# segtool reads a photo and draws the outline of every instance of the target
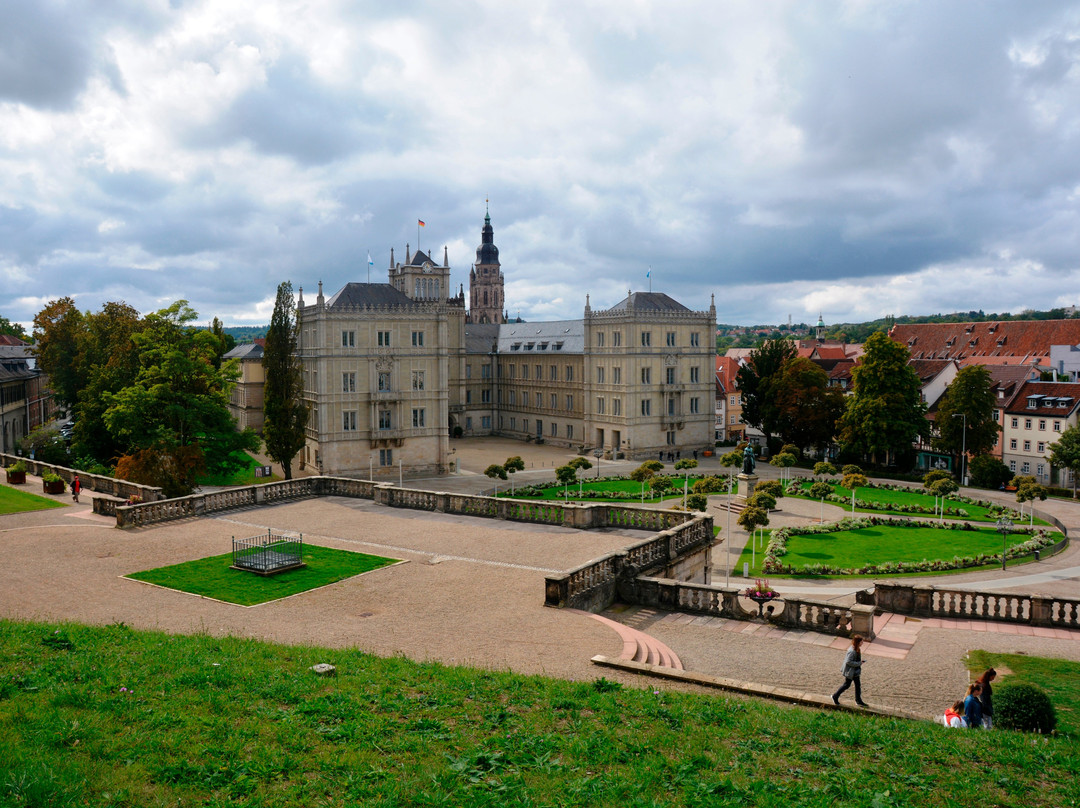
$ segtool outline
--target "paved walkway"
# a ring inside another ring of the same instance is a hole
[[[593,619],[543,607],[543,576],[550,570],[569,569],[643,535],[580,531],[385,508],[363,500],[324,498],[122,531],[90,511],[91,493],[72,506],[69,494],[57,497],[67,508],[0,517],[0,543],[7,563],[0,570],[0,616],[19,619],[70,620],[100,625],[123,621],[130,626],[181,633],[236,634],[301,645],[356,646],[381,654],[586,680],[602,675],[641,686],[641,677],[616,670],[599,671],[589,660],[595,655],[618,656],[623,643],[618,634]],[[257,533],[269,528],[302,531],[308,540],[327,546],[373,552],[409,561],[283,601],[245,608],[143,585],[122,577],[128,573],[227,551],[230,537]],[[967,649],[1024,653],[1080,660],[1080,644],[1075,638],[981,630],[977,627],[889,618],[868,658],[863,678],[869,703],[930,716],[958,697],[968,677],[963,661]],[[758,624],[737,625],[660,612],[640,615],[636,624],[675,651],[689,671],[825,695],[840,683],[839,670],[846,643],[818,635],[795,636]],[[983,572],[932,580],[1018,588],[1033,575],[1054,577],[1054,584],[1078,591],[1075,572],[1080,560],[1072,548],[1060,558],[1009,570],[1004,579]],[[481,475],[465,473],[429,484],[412,480],[413,486],[452,490],[463,481],[480,488],[491,483]],[[1080,508],[1071,503],[1047,502],[1068,525],[1080,524]],[[782,500],[783,518],[816,518],[797,509],[818,507],[804,500]],[[553,449],[508,442],[506,455]],[[814,587],[822,596],[851,597],[827,587]],[[553,473],[540,465],[520,475]],[[566,462],[540,453],[534,462]],[[471,464],[485,460],[478,451]]]

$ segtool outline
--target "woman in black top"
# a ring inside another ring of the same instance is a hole
[[[981,686],[981,692],[979,697],[982,709],[982,727],[985,729],[991,729],[993,712],[992,701],[992,689],[991,682],[997,676],[995,668],[990,668],[979,677],[977,681]]]

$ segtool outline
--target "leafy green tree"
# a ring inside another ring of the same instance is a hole
[[[216,355],[215,366],[219,368],[225,354],[232,350],[236,345],[236,341],[233,336],[225,332],[222,322],[216,317],[214,317],[209,327],[210,334],[213,334],[216,340]]]
[[[979,487],[991,489],[998,489],[1010,480],[1012,473],[1002,461],[988,453],[972,458],[968,468],[972,484]]]
[[[665,475],[654,475],[648,482],[650,489],[656,496],[661,496],[673,487],[673,482],[671,478]]]
[[[935,425],[938,433],[933,442],[934,448],[953,454],[958,460],[965,448],[969,456],[987,453],[994,447],[1000,428],[994,418],[996,402],[989,370],[982,365],[971,365],[961,369],[946,390],[939,403],[935,419]],[[963,467],[962,461],[956,464],[958,469]]]
[[[684,458],[676,461],[674,465],[675,469],[685,471],[698,467],[698,460],[691,458]]]
[[[0,335],[6,335],[13,336],[27,342],[31,342],[31,337],[26,332],[23,326],[17,322],[13,322],[0,315]]]
[[[767,512],[760,507],[748,506],[741,511],[736,521],[741,526],[749,533],[753,533],[758,527],[763,527],[769,525],[769,520]]]
[[[905,463],[913,457],[913,440],[927,432],[926,405],[922,400],[920,379],[909,365],[910,353],[906,347],[878,332],[871,335],[864,345],[864,355],[853,371],[853,393],[847,400],[847,406],[840,420],[840,439],[847,449],[884,465]]]
[[[742,462],[742,450],[735,449],[720,456],[719,458],[719,462],[722,467],[736,468],[741,466]]]
[[[498,479],[507,480],[508,478],[507,471],[503,466],[496,464],[490,464],[484,471],[485,475],[494,480]],[[496,484],[496,492],[497,490],[497,482]]]
[[[658,472],[664,469],[665,467],[663,463],[657,460],[648,459],[641,464],[641,467],[650,469],[654,472]]]
[[[747,360],[737,371],[737,385],[742,395],[742,418],[749,424],[763,430],[768,441],[779,431],[780,408],[775,389],[784,369],[785,363],[797,357],[797,347],[794,342],[784,339],[768,340],[760,347],[751,352]]]
[[[594,466],[588,459],[582,456],[578,456],[571,459],[568,464],[576,470],[581,471],[590,469]]]
[[[643,482],[651,478],[656,472],[646,464],[643,464],[630,473],[629,478],[637,482]]]
[[[959,490],[958,484],[950,477],[936,479],[925,487],[935,496],[945,498]]]
[[[291,464],[293,459],[305,444],[309,411],[303,400],[303,369],[297,353],[300,322],[296,315],[291,283],[287,281],[279,284],[273,313],[264,344],[263,364],[265,377],[263,438],[265,442],[267,455],[281,465],[286,479],[292,478]],[[213,336],[216,351],[219,339]]]
[[[855,474],[862,474],[862,471],[861,467],[855,464],[845,464],[841,470],[842,475]]]
[[[239,433],[228,410],[228,395],[237,373],[236,362],[227,362],[219,370],[213,367],[214,347],[210,333],[186,327],[198,315],[182,300],[145,318],[144,328],[132,336],[139,353],[139,370],[135,381],[118,392],[106,394],[105,424],[114,438],[123,446],[129,459],[125,466],[137,470],[141,478],[134,481],[161,486],[169,497],[188,493],[193,489],[197,475],[204,470],[215,475],[233,473],[247,463],[242,452],[259,447],[259,437],[249,429]]]
[[[753,507],[760,508],[766,511],[773,510],[776,506],[776,498],[766,491],[755,490],[754,494],[747,500],[747,507]]]
[[[523,459],[519,456],[511,456],[504,462],[503,467],[507,474],[511,476],[511,492],[513,495],[513,482],[512,475],[519,471],[524,470],[525,466]]]
[[[1047,489],[1039,483],[1032,481],[1031,482],[1025,481],[1017,488],[1016,499],[1021,505],[1026,502],[1031,502],[1030,513],[1033,524],[1034,500],[1046,500],[1048,495]]]
[[[840,483],[842,487],[854,492],[858,488],[868,486],[868,481],[866,476],[860,473],[848,473],[843,476]]]
[[[833,493],[833,488],[830,484],[823,481],[817,481],[811,485],[808,492],[811,497],[821,500],[825,499]]]
[[[1080,426],[1071,426],[1063,431],[1059,439],[1049,445],[1049,460],[1055,467],[1066,468],[1073,472],[1073,499],[1077,498],[1077,477],[1080,473]]]
[[[817,463],[816,463],[813,469],[813,474],[821,476],[829,476],[837,474],[837,469],[835,465],[827,461],[822,461]]]
[[[47,304],[34,318],[34,336],[37,364],[49,377],[51,387],[57,400],[66,405],[73,406],[78,403],[80,393],[87,383],[86,368],[79,359],[86,328],[86,321],[71,297],[64,297]]]
[[[922,479],[924,487],[928,487],[937,480],[944,479],[953,479],[953,476],[950,472],[943,469],[934,469],[925,474]]]
[[[577,468],[572,465],[568,464],[555,468],[556,477],[559,483],[566,487],[576,481],[577,475]]]
[[[688,496],[686,502],[687,510],[703,512],[707,510],[707,497],[705,494],[697,493],[693,493]]]
[[[770,386],[775,412],[773,424],[780,437],[787,443],[780,452],[799,456],[799,447],[821,447],[832,441],[836,432],[836,422],[844,412],[844,399],[842,391],[828,387],[828,376],[822,368],[805,357],[795,357],[786,361]]]
[[[773,466],[781,468],[782,479],[786,474],[786,470],[796,464],[796,455],[788,453],[780,453],[772,457],[769,462]]]
[[[784,497],[784,486],[779,480],[769,480],[758,483],[755,489],[756,492],[764,492],[768,493],[776,499]]]

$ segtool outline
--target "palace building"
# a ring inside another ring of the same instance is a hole
[[[663,293],[633,292],[610,308],[593,310],[587,294],[582,319],[541,323],[506,322],[503,275],[489,214],[485,215],[476,264],[471,268],[468,313],[463,290],[450,297],[450,269],[446,248],[440,265],[424,252],[405,250],[405,262],[396,264],[392,250],[387,283],[348,283],[327,300],[320,285],[314,304],[305,303],[302,289],[297,307],[306,401],[311,409],[307,443],[300,460],[326,473],[387,478],[399,474],[442,474],[451,471],[450,439],[457,436],[497,435],[637,458],[712,446],[715,308],[694,312]]]

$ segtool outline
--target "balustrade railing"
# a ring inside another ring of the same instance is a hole
[[[1047,595],[941,588],[930,585],[907,585],[889,582],[878,582],[874,588],[861,594],[860,602],[872,604],[883,611],[923,618],[929,617],[1002,621],[1042,627],[1080,629],[1080,599],[1055,597]]]

